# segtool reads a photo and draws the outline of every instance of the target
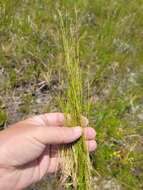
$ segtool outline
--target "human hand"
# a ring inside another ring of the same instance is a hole
[[[40,180],[44,175],[56,172],[59,169],[60,159],[58,154],[59,146],[60,145],[71,143],[75,141],[84,133],[88,145],[89,151],[94,151],[96,147],[95,137],[95,133],[94,128],[86,127],[83,132],[81,127],[73,127],[75,128],[64,127],[64,114],[60,113],[50,113],[37,116],[20,122],[15,124],[8,128],[0,132],[0,190],[19,190],[25,188],[34,183]]]

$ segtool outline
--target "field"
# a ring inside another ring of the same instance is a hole
[[[29,0],[0,0],[0,130],[8,125],[15,122],[39,113],[59,111],[58,96],[65,88],[61,83],[60,73],[64,70],[62,60],[62,45],[60,39],[59,21],[57,10],[61,10],[66,20],[74,20],[74,15],[75,6],[78,13],[79,32],[81,37],[80,50],[80,60],[86,84],[87,77],[90,84],[90,90],[89,94],[92,110],[89,117],[92,126],[97,130],[97,139],[98,147],[96,153],[91,155],[94,168],[94,177],[95,189],[100,190],[143,190],[143,0],[91,0]],[[46,179],[32,188],[40,190],[55,189],[55,181],[53,178],[50,182]]]

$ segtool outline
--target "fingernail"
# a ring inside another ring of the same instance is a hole
[[[79,137],[82,135],[82,128],[80,127],[74,127],[73,129],[76,136]]]

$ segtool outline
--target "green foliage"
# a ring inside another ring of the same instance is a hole
[[[7,120],[7,116],[6,112],[0,110],[0,131],[2,129],[4,125]]]
[[[74,8],[76,4],[78,12],[78,19],[80,27],[79,34],[83,36],[80,40],[80,58],[84,79],[90,83],[90,93],[89,93],[92,109],[88,116],[92,126],[96,128],[98,147],[96,153],[92,155],[92,160],[94,164],[94,171],[100,175],[98,185],[104,179],[114,178],[121,187],[126,190],[130,189],[139,190],[143,188],[142,175],[143,158],[142,154],[143,118],[143,101],[142,97],[143,91],[143,43],[142,39],[143,17],[143,11],[142,0],[117,0],[92,0],[76,1],[66,0],[56,1],[48,0],[34,1],[0,0],[0,7],[0,76],[2,75],[0,83],[0,88],[2,95],[6,98],[7,94],[13,94],[14,90],[17,92],[18,85],[25,90],[29,84],[34,89],[38,81],[43,81],[43,73],[52,68],[52,73],[55,73],[54,78],[58,76],[59,70],[64,70],[63,57],[61,54],[61,41],[59,41],[59,20],[57,17],[57,7],[63,11],[65,19],[69,16],[74,20]],[[27,106],[32,102],[31,97],[24,97],[20,95],[24,106],[21,111],[26,114],[32,112],[31,107]],[[55,96],[48,105],[48,111],[54,110]],[[3,124],[6,121],[5,112],[2,107],[1,114]],[[58,87],[62,95],[66,88],[60,84]],[[88,86],[86,81],[84,88],[85,92]],[[6,100],[5,104],[9,105]],[[87,75],[87,67],[89,70]],[[55,94],[58,94],[56,90]]]
[[[85,127],[81,118],[85,111],[84,107],[85,103],[83,100],[84,95],[83,92],[83,81],[80,63],[80,54],[79,50],[80,46],[79,47],[80,40],[79,42],[80,37],[78,33],[77,13],[75,8],[75,18],[74,22],[75,26],[73,29],[72,25],[72,21],[67,28],[67,20],[64,21],[62,13],[59,11],[61,34],[63,46],[64,58],[65,65],[64,63],[65,69],[64,75],[65,81],[65,85],[67,85],[66,92],[62,98],[65,100],[62,103],[62,110],[65,114],[67,120],[64,124],[68,126],[68,121],[69,113],[71,118],[70,121],[70,127],[78,126]],[[68,174],[67,178],[71,177],[71,186],[78,190],[92,190],[91,181],[91,165],[89,155],[84,136],[83,136],[68,150],[63,150],[64,152],[65,160],[63,164],[63,172],[68,170]],[[72,156],[69,158],[69,154]],[[68,190],[70,187],[68,185]],[[69,162],[70,158],[71,162]],[[65,178],[65,176],[62,177]],[[60,104],[61,106],[61,101]],[[65,175],[67,174],[62,174]]]
[[[34,99],[31,93],[27,93],[29,94],[24,94],[21,99],[22,103],[21,102],[20,110],[19,111],[26,114],[29,114],[31,109],[31,104],[33,103]]]

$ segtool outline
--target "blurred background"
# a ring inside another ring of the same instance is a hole
[[[12,123],[40,113],[59,111],[59,107],[57,102],[58,94],[64,90],[64,86],[61,83],[60,73],[63,69],[62,58],[62,45],[60,39],[59,21],[57,13],[57,10],[62,11],[63,16],[67,21],[74,20],[75,6],[78,13],[78,22],[79,32],[81,36],[80,53],[81,64],[83,73],[90,83],[90,101],[92,105],[92,110],[89,117],[92,127],[96,127],[97,135],[98,149],[91,157],[94,169],[93,175],[94,189],[99,190],[143,190],[143,0],[55,0],[0,0],[0,130]],[[51,177],[32,187],[28,190],[48,190],[57,189],[57,180]]]

